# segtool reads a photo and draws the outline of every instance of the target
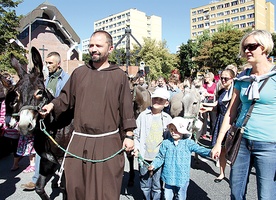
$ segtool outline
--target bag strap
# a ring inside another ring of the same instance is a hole
[[[250,107],[243,122],[242,127],[245,127],[248,121],[251,116],[252,111],[255,103],[256,103],[256,102],[255,98],[252,102]],[[271,77],[267,78],[266,78],[264,82],[262,84],[259,89],[259,94],[260,92],[265,85],[269,79]],[[272,70],[272,71],[276,69],[276,65],[275,65]]]

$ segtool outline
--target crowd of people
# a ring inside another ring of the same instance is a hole
[[[220,175],[213,180],[216,184],[224,180],[226,164],[224,142],[230,126],[235,122],[240,127],[253,100],[255,104],[251,117],[244,130],[243,137],[236,162],[231,167],[230,181],[231,199],[245,200],[247,182],[252,166],[256,169],[258,199],[272,200],[276,195],[276,137],[273,120],[276,116],[276,88],[273,65],[267,58],[274,46],[270,32],[260,30],[255,30],[245,34],[240,43],[240,55],[246,58],[251,67],[238,74],[237,66],[229,65],[219,73],[219,80],[215,80],[212,72],[206,72],[202,78],[186,79],[181,82],[181,77],[178,70],[172,71],[171,76],[167,79],[161,76],[154,80],[147,80],[145,76],[139,76],[134,84],[140,85],[151,92],[151,106],[144,110],[135,120],[132,108],[132,99],[128,79],[124,72],[115,65],[108,63],[108,57],[114,48],[112,38],[106,31],[97,31],[92,34],[89,45],[90,63],[77,68],[70,76],[62,76],[63,72],[60,66],[60,56],[56,53],[50,53],[46,59],[49,75],[45,83],[56,98],[50,103],[43,106],[41,116],[45,117],[52,111],[57,116],[69,109],[74,109],[74,132],[68,148],[70,152],[89,159],[98,160],[108,157],[123,148],[127,152],[133,151],[133,155],[139,159],[139,182],[145,200],[161,199],[163,190],[165,199],[185,199],[189,182],[190,165],[192,152],[214,159],[220,168]],[[119,199],[124,168],[124,154],[118,154],[113,158],[104,162],[91,163],[82,161],[71,157],[66,157],[64,166],[68,199]],[[210,148],[203,147],[190,139],[191,132],[190,121],[182,117],[170,117],[170,101],[173,96],[181,92],[193,85],[201,97],[201,106],[198,115],[202,119],[201,138],[210,141]],[[32,138],[21,138],[16,130],[12,130],[19,136],[14,139],[14,163],[11,170],[17,170],[20,157],[28,155],[30,159],[30,165],[22,172],[39,172],[39,157],[32,147]],[[2,102],[0,121],[2,129],[9,130],[5,125],[5,104]],[[25,184],[23,188],[34,189],[36,180],[34,177],[32,182]],[[258,86],[267,78],[267,83],[262,91],[258,94]],[[123,131],[124,135],[123,140],[119,133]],[[38,158],[35,164],[34,157]],[[57,84],[62,81],[61,85]]]

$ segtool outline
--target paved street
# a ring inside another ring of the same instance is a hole
[[[225,200],[230,199],[229,196],[230,192],[229,185],[229,181],[227,178],[220,183],[214,183],[213,179],[215,179],[219,172],[219,168],[215,166],[215,164],[211,159],[200,158],[200,159],[197,165],[194,161],[193,156],[192,157],[191,171],[190,184],[188,190],[188,195],[187,199],[192,200],[207,200],[211,199],[218,200]],[[20,169],[14,172],[9,171],[12,165],[13,156],[11,155],[0,159],[0,200],[5,200],[3,199],[12,200],[35,200],[39,199],[38,195],[33,191],[23,191],[20,187],[21,184],[26,183],[30,181],[33,173],[25,174],[21,172],[27,167],[28,163],[28,157],[23,158],[20,162]],[[134,187],[127,188],[128,172],[128,162],[126,162],[122,188],[121,193],[121,200],[142,200],[142,195],[141,191],[139,187],[139,181],[137,167],[137,162],[135,162],[136,176],[135,183]],[[253,200],[257,199],[255,174],[253,169],[252,174],[251,172],[248,188],[248,192],[247,199]],[[52,177],[48,183],[46,187],[46,192],[50,195],[51,199],[56,200],[61,200],[63,196],[59,193],[59,189],[51,187],[53,179]],[[229,177],[229,173],[230,167],[227,165],[226,172],[227,177]]]

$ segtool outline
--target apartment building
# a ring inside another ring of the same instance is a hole
[[[136,42],[131,36],[132,35],[142,46],[143,41],[143,37],[154,39],[158,41],[162,41],[162,21],[161,17],[153,15],[147,16],[145,12],[140,11],[135,8],[133,8],[116,14],[109,15],[109,16],[94,22],[94,31],[99,30],[104,30],[110,33],[113,37],[114,47],[120,41],[116,49],[124,48],[126,47],[127,37],[124,37],[121,42],[120,39],[124,36],[126,32],[126,28],[129,27],[131,31],[131,35],[129,33],[130,43],[130,48],[131,50]],[[89,39],[82,40],[82,49],[83,53],[88,53],[88,45]]]
[[[274,6],[272,3],[265,0],[219,0],[215,1],[211,1],[208,5],[190,9],[190,38],[194,39],[198,36],[203,34],[203,31],[208,30],[212,33],[216,32],[218,27],[222,24],[227,23],[231,24],[235,27],[239,29],[253,28],[258,29],[264,29],[272,33],[275,31],[274,22]]]

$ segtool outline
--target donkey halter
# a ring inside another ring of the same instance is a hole
[[[47,100],[44,96],[43,99],[43,100],[39,105],[35,106],[28,105],[22,106],[18,113],[13,113],[12,116],[20,116],[21,111],[26,110],[33,110],[38,112],[42,111],[42,108],[45,104]]]

